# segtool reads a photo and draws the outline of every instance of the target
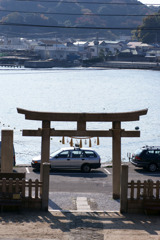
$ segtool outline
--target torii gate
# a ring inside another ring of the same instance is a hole
[[[135,121],[139,120],[141,115],[146,115],[148,110],[149,109],[145,109],[137,111],[117,113],[67,113],[47,112],[43,112],[31,111],[23,109],[17,108],[18,113],[25,115],[25,119],[32,120],[37,120],[42,121],[42,129],[34,130],[23,130],[23,136],[38,136],[42,137],[41,150],[41,164],[45,162],[49,162],[50,152],[50,137],[52,136],[56,137],[60,136],[73,137],[77,136],[80,137],[112,137],[112,153],[113,175],[113,199],[120,199],[120,189],[121,167],[121,137],[140,137],[140,131],[126,131],[123,129],[121,129],[121,122]],[[50,122],[52,121],[77,122],[77,130],[56,130],[50,128]],[[86,130],[86,122],[112,122],[112,129],[106,130]],[[40,178],[42,179],[43,173],[41,168]]]

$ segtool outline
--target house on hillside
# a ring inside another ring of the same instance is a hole
[[[127,48],[131,50],[135,50],[135,48],[137,52],[140,56],[141,55],[145,56],[147,51],[150,49],[153,49],[153,46],[149,44],[140,42],[130,42],[127,44]]]
[[[0,50],[10,50],[8,51],[17,50],[28,50],[28,46],[24,40],[23,38],[16,38],[18,37],[13,38],[3,37],[2,39],[1,37],[0,46]]]
[[[97,41],[99,42],[95,41],[89,42],[88,47],[88,51],[90,54],[90,58],[99,57],[100,55],[104,55],[104,57],[109,56],[109,55],[114,56],[119,52],[121,51],[123,47],[123,43],[120,41],[106,41],[102,40],[104,41]]]
[[[147,61],[147,58],[145,58],[147,51],[153,49],[153,47],[152,45],[140,42],[129,42],[126,44],[126,48],[119,53],[117,59],[120,61]]]
[[[101,49],[105,48],[105,52],[114,56],[115,55],[122,50],[124,44],[120,41],[100,41],[99,44],[100,49],[103,48]]]
[[[146,52],[146,54],[145,58],[149,61],[160,62],[160,48],[157,49],[149,50]]]
[[[76,46],[78,51],[78,53],[83,61],[84,60],[85,60],[90,58],[90,54],[88,52],[88,47],[89,43],[85,41],[76,41],[75,43],[74,41],[74,46]]]
[[[74,45],[71,42],[70,44],[66,43],[62,43],[61,41],[57,40],[39,40],[37,46],[35,46],[34,50],[38,53],[40,54],[42,59],[48,59],[61,60],[65,60],[71,55],[77,55],[78,53],[78,47]]]
[[[66,46],[59,41],[57,40],[49,40],[43,39],[38,41],[36,46],[34,47],[34,51],[41,55],[42,60],[43,59],[48,59],[52,58],[57,59],[65,59],[66,57]]]
[[[119,54],[118,53],[117,60],[122,61],[133,61],[137,60],[137,61],[139,60],[138,53],[136,49],[124,49],[126,50],[122,50]]]

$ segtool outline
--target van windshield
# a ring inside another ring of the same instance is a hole
[[[137,149],[134,154],[135,155],[139,155],[142,151],[142,149]]]
[[[54,157],[59,154],[62,150],[60,149],[56,151],[50,155],[50,157]]]

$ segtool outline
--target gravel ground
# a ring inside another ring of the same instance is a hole
[[[76,210],[76,198],[79,197],[86,197],[90,206],[91,210],[97,211],[95,210],[104,211],[119,211],[120,209],[120,205],[119,201],[115,200],[113,200],[112,195],[103,194],[99,193],[71,193],[59,192],[50,193],[49,209],[52,210]]]

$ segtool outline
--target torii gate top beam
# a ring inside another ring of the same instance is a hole
[[[146,115],[148,110],[149,109],[143,109],[143,110],[127,112],[113,113],[65,113],[45,112],[31,111],[19,108],[17,108],[18,113],[23,114],[25,115],[25,119],[31,120],[50,121],[68,121],[87,122],[112,122],[116,121],[120,122],[133,121],[137,121],[139,120],[141,115]]]

